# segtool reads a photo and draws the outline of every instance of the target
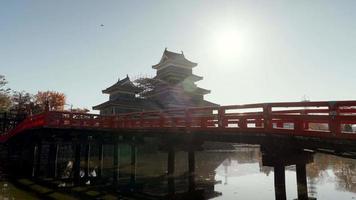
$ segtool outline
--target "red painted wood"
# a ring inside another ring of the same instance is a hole
[[[115,130],[113,129],[141,129],[146,130],[167,128],[168,133],[177,131],[177,128],[182,128],[189,132],[192,131],[216,130],[218,133],[224,131],[231,133],[253,133],[276,134],[295,136],[299,136],[356,140],[356,134],[342,129],[346,125],[356,125],[356,101],[336,101],[334,102],[290,102],[258,104],[236,105],[213,107],[206,107],[157,111],[130,113],[122,114],[118,116],[105,116],[94,114],[88,114],[52,111],[29,117],[12,130],[7,133],[0,136],[0,142],[5,142],[10,138],[25,131],[30,129],[47,127],[52,128],[101,129]]]

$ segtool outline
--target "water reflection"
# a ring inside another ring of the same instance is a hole
[[[215,143],[206,143],[197,149],[187,149],[182,147],[168,148],[154,140],[148,140],[141,144],[137,145],[123,143],[118,145],[103,145],[102,149],[96,144],[80,149],[78,154],[81,159],[79,163],[79,182],[75,182],[76,147],[70,144],[58,144],[58,155],[55,173],[57,175],[53,180],[50,175],[47,159],[44,152],[50,152],[50,147],[43,146],[38,175],[36,179],[26,176],[16,177],[4,168],[4,162],[0,162],[0,199],[36,199],[41,198],[64,199],[156,199],[276,199],[276,193],[284,190],[277,191],[284,183],[280,182],[285,176],[285,194],[286,199],[298,199],[298,192],[304,189],[296,184],[302,181],[303,177],[298,179],[296,171],[304,171],[293,164],[300,164],[302,160],[306,165],[307,196],[317,199],[356,199],[356,164],[355,160],[323,154],[312,154],[312,161],[308,156],[304,161],[299,155],[286,157],[282,159],[266,155],[262,153],[259,146]],[[280,166],[278,174],[285,168],[285,172],[276,178],[276,166]]]

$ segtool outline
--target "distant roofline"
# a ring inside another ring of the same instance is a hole
[[[153,69],[157,69],[166,64],[170,63],[175,64],[179,67],[183,67],[192,68],[198,65],[197,64],[197,63],[191,61],[185,58],[183,51],[180,53],[172,52],[167,50],[167,47],[164,51],[162,56],[161,59],[158,64],[152,66]],[[178,65],[181,64],[181,66]]]
[[[102,93],[106,94],[110,94],[111,92],[116,90],[118,91],[122,90],[120,91],[130,92],[131,90],[133,94],[134,93],[140,92],[140,89],[135,86],[130,79],[128,75],[127,74],[126,78],[122,79],[123,80],[118,79],[118,81],[116,83],[109,87],[103,90],[102,89]]]

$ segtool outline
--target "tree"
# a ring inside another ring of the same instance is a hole
[[[10,91],[10,89],[5,87],[8,82],[6,80],[4,75],[0,75],[0,93],[4,93],[8,94]]]
[[[14,92],[11,98],[12,103],[11,110],[16,111],[16,113],[20,114],[24,114],[25,113],[30,114],[31,111],[33,106],[33,95],[30,94],[30,93],[23,91],[19,92]]]
[[[0,76],[0,112],[8,111],[11,105],[11,100],[9,95],[10,89],[8,88],[6,88],[7,80],[6,82],[5,76],[1,75]]]
[[[9,96],[2,93],[0,93],[0,112],[3,112],[8,111],[11,105],[11,101]]]
[[[66,103],[66,96],[62,93],[54,91],[39,91],[35,96],[35,104],[39,106],[40,111],[60,111],[64,110],[64,106]]]
[[[140,97],[145,97],[151,93],[157,86],[158,85],[162,85],[166,84],[162,81],[156,79],[150,78],[139,78],[134,81],[134,82],[137,87],[141,89],[141,92],[139,93]]]

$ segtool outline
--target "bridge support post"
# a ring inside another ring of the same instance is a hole
[[[34,177],[35,177],[36,165],[37,150],[37,146],[35,145],[31,145],[32,156],[31,161],[32,162],[31,165],[32,163],[31,170],[31,176]],[[8,152],[8,160],[10,160],[10,151],[9,149]],[[10,149],[10,147],[8,148]]]
[[[278,164],[274,166],[274,178],[275,194],[276,200],[286,200],[286,196],[285,181],[285,169],[284,165],[278,165]]]
[[[37,142],[36,146],[34,148],[34,156],[33,160],[34,162],[33,173],[33,177],[38,178],[40,175],[41,162],[42,146],[41,142]]]
[[[91,144],[89,143],[86,144],[85,155],[85,177],[87,180],[90,176],[90,158]]]
[[[74,181],[77,184],[81,183],[80,182],[80,169],[81,153],[81,145],[82,144],[78,143],[76,145],[75,143],[74,160],[74,167],[73,165],[74,175],[73,174]]]
[[[298,196],[298,200],[308,200],[307,182],[306,171],[306,165],[304,164],[297,164],[296,167],[297,184]]]
[[[175,168],[175,153],[174,149],[170,149],[169,151],[168,149],[168,174],[167,172],[168,178],[168,193],[170,194],[174,194],[175,192],[174,174]]]
[[[50,145],[49,150],[48,163],[48,167],[49,177],[52,178],[57,178],[57,170],[58,154],[59,144],[52,142]]]
[[[194,191],[195,189],[195,152],[192,150],[191,149],[188,153],[188,163],[189,167],[188,165],[189,171],[189,191]]]
[[[172,176],[174,175],[175,165],[175,151],[173,150],[169,150],[168,153],[168,175],[172,175]]]
[[[285,166],[296,165],[297,186],[298,194],[298,200],[307,200],[308,198],[307,188],[306,169],[306,164],[313,162],[313,153],[308,152],[298,149],[289,149],[285,148],[284,150],[272,148],[264,148],[260,147],[263,153],[262,160],[264,166],[273,166],[274,170],[275,190],[276,200],[286,200],[285,177]],[[272,149],[275,149],[277,153],[274,153]]]
[[[135,145],[136,144],[131,144],[131,158],[130,179],[131,183],[135,183],[136,181],[136,169],[137,153],[137,149]]]
[[[103,164],[104,148],[104,144],[101,143],[98,145],[99,149],[99,161],[98,174],[98,178],[102,178],[103,168]]]
[[[272,110],[271,106],[267,104],[266,103],[263,107],[263,127],[265,131],[269,131],[272,127],[271,119],[270,118],[270,114]]]
[[[114,144],[113,161],[113,181],[114,185],[118,184],[119,168],[119,155],[120,151],[119,150],[119,146],[117,142]]]

